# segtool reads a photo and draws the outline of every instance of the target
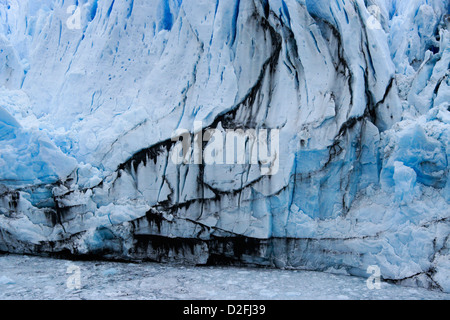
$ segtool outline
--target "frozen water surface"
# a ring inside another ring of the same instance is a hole
[[[272,300],[335,299],[339,300],[378,299],[411,299],[426,300],[430,299],[449,300],[449,294],[417,288],[412,288],[383,283],[380,290],[368,290],[365,279],[347,276],[316,272],[222,267],[190,267],[149,263],[136,264],[113,262],[77,261],[60,260],[36,257],[12,255],[1,255],[0,260],[0,299],[89,299],[112,300],[132,299],[159,300],[197,299],[206,300]],[[81,278],[81,289],[68,289],[67,280],[74,274],[67,273],[71,266],[79,267]]]

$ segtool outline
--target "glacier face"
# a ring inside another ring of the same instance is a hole
[[[378,265],[385,280],[450,291],[448,241],[450,230],[450,183],[448,178],[450,146],[450,55],[449,8],[447,0],[346,0],[200,0],[150,0],[18,1],[0,0],[0,251],[68,255],[98,255],[108,258],[194,263],[237,263],[327,271],[341,270],[353,275],[367,276],[367,266]],[[277,175],[261,175],[260,165],[175,165],[169,158],[176,145],[170,138],[177,129],[188,129],[194,137],[194,123],[201,121],[206,129],[280,129],[279,168]]]

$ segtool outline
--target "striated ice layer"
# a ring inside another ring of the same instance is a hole
[[[367,267],[378,265],[385,280],[450,291],[448,242],[450,210],[449,154],[450,150],[450,42],[448,2],[444,0],[424,1],[227,0],[217,1],[162,0],[48,1],[0,1],[0,180],[0,251],[78,256],[94,255],[117,259],[148,260],[197,264],[236,263],[326,271],[338,270],[367,278]],[[263,175],[260,164],[228,165],[175,165],[170,158],[176,148],[171,136],[178,129],[187,129],[193,136],[208,129],[225,130],[280,129],[277,174]]]

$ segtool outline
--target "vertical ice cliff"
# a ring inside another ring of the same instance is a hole
[[[378,265],[385,280],[450,291],[449,273],[450,195],[449,169],[450,139],[450,59],[449,6],[447,0],[200,0],[138,0],[31,1],[0,0],[0,223],[0,251],[162,261],[199,264],[234,263],[329,271],[368,277],[367,266]],[[209,131],[280,129],[277,174],[262,175],[261,164],[225,165],[174,164],[171,157],[176,147],[171,135],[178,129],[188,129],[192,137]]]

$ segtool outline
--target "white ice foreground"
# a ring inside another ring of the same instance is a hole
[[[136,299],[153,300],[274,300],[344,300],[375,299],[450,300],[450,294],[423,289],[398,286],[382,282],[380,290],[369,290],[366,281],[362,278],[324,273],[293,270],[282,270],[216,267],[190,267],[149,263],[137,264],[110,262],[76,262],[36,257],[13,255],[1,255],[0,260],[0,299],[59,299],[70,300],[85,299],[108,300]],[[67,283],[74,274],[66,271],[74,270],[73,266],[80,267],[81,289],[69,289]]]

